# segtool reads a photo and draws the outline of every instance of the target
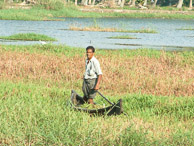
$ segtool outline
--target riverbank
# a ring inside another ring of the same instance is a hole
[[[189,145],[193,145],[194,130],[193,123],[194,83],[194,60],[194,56],[193,52],[169,52],[140,49],[136,50],[97,50],[95,56],[100,60],[103,73],[103,78],[100,91],[110,100],[114,102],[122,97],[124,112],[129,116],[123,115],[114,117],[92,117],[87,114],[70,110],[67,104],[70,94],[71,89],[75,89],[81,96],[82,77],[84,69],[85,52],[85,48],[75,48],[64,46],[47,44],[47,45],[20,46],[0,45],[0,87],[0,106],[1,116],[0,120],[1,126],[0,131],[0,142],[4,145],[105,145]],[[101,97],[97,95],[95,102],[102,101]]]
[[[96,18],[109,17],[113,17],[134,18],[152,18],[173,19],[194,19],[194,11],[187,11],[171,10],[173,11],[167,10],[136,10],[116,9],[108,9],[88,7],[76,7],[68,6],[63,9],[57,10],[49,10],[37,8],[33,7],[29,9],[18,9],[14,8],[8,9],[4,9],[0,10],[0,20],[38,20],[51,21],[49,20],[61,21],[60,17],[91,17]]]

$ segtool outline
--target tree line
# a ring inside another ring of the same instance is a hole
[[[7,4],[14,3],[18,3],[22,2],[28,4],[41,5],[45,6],[50,4],[51,5],[60,5],[58,6],[65,4],[72,3],[76,5],[91,6],[98,5],[102,7],[124,7],[124,6],[145,8],[160,6],[171,6],[179,8],[182,8],[182,6],[185,6],[190,8],[191,10],[193,6],[193,0],[0,0]]]

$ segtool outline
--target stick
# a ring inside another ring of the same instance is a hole
[[[97,90],[98,93],[108,102],[112,105],[115,105],[105,97]]]

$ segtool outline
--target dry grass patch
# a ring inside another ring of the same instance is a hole
[[[157,95],[174,96],[194,96],[194,68],[192,63],[183,63],[183,58],[177,54],[173,57],[168,56],[165,52],[158,58],[152,58],[140,56],[130,57],[122,57],[111,55],[95,55],[100,61],[103,73],[103,81],[101,87],[104,93],[116,94],[137,93]],[[6,51],[2,51],[0,55],[0,70],[1,78],[15,80],[15,79],[24,80],[38,80],[36,81],[44,80],[46,81],[51,80],[53,83],[60,82],[68,84],[70,88],[80,89],[84,70],[85,57],[76,56],[72,57],[68,57],[64,55],[59,56],[51,55],[36,54],[14,52]]]
[[[128,30],[113,28],[103,28],[94,26],[86,27],[82,27],[84,28],[74,26],[70,26],[70,28],[68,29],[75,31],[92,31],[107,32],[122,32],[126,33],[124,32],[129,33],[158,33],[154,30],[148,29],[132,30]]]
[[[118,94],[126,92],[135,93],[141,92],[143,94],[164,95],[171,96],[175,95],[176,96],[194,96],[194,66],[187,64],[182,64],[183,58],[177,55],[173,58],[169,57],[165,53],[159,57],[161,58],[152,58],[139,56],[132,58],[115,58],[107,57],[100,60],[103,65],[103,70],[105,75],[103,78],[104,83],[107,85],[103,87],[107,90],[111,89],[113,91],[117,92]]]

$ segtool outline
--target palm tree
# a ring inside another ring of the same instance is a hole
[[[136,0],[132,0],[132,2],[131,6],[134,6],[135,8],[135,4]]]
[[[75,0],[75,5],[77,5],[77,0]]]
[[[118,0],[118,5],[121,5],[121,0]]]
[[[128,5],[131,5],[132,1],[133,0],[129,0]]]
[[[192,0],[190,0],[190,3],[189,8],[192,9]]]
[[[144,2],[143,6],[147,6],[147,0],[144,0]]]
[[[155,0],[152,6],[155,7],[156,7],[157,1],[159,0]]]
[[[93,0],[92,5],[95,5],[95,0]]]
[[[92,1],[91,3],[91,0],[89,0],[88,5],[91,5]]]
[[[122,1],[120,5],[123,9],[125,1],[126,0],[122,0]]]
[[[178,3],[177,8],[182,8],[183,0],[179,0]]]

